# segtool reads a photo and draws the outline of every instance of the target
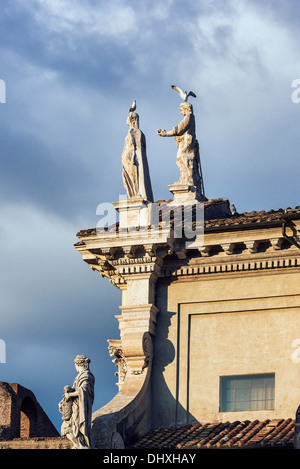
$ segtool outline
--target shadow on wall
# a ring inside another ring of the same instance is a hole
[[[174,343],[170,339],[169,331],[171,324],[172,316],[177,321],[177,313],[168,311],[168,285],[164,284],[157,287],[157,294],[156,303],[160,311],[157,318],[156,333],[154,341],[154,356],[151,380],[152,421],[151,426],[155,428],[162,426],[179,425],[199,422],[179,400],[179,368],[178,370],[179,360]],[[168,379],[172,380],[174,392],[171,391],[166,381],[164,376],[167,367],[171,367],[168,371]],[[178,351],[178,328],[177,335],[174,339]],[[186,388],[188,391],[188,383],[186,383]]]

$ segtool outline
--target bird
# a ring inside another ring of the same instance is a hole
[[[136,109],[136,100],[133,100],[133,102],[129,109],[129,112],[134,112]]]
[[[229,205],[232,216],[233,215],[237,214],[237,212],[236,208],[234,204],[230,203]]]
[[[193,91],[189,91],[188,94],[185,90],[184,92],[178,87],[174,85],[171,85],[172,89],[173,89],[178,92],[182,99],[186,102],[187,102],[189,96],[192,96],[196,98],[196,96],[194,92]]]

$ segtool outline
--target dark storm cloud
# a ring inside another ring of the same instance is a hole
[[[0,131],[1,150],[2,152],[0,178],[0,196],[2,200],[8,200],[15,203],[21,200],[30,204],[37,202],[46,209],[69,217],[75,214],[81,205],[82,197],[78,196],[78,188],[85,186],[85,182],[89,179],[89,175],[85,168],[77,162],[72,161],[70,155],[66,155],[63,149],[52,148],[31,135],[18,133],[18,139],[14,130],[2,127]]]
[[[193,100],[207,197],[228,197],[240,211],[276,208],[299,205],[299,106],[291,102],[291,81],[299,76],[299,1],[211,1],[121,1],[107,2],[92,0],[16,0],[1,5],[0,78],[6,81],[7,104],[0,104],[0,201],[1,279],[0,338],[7,342],[7,364],[1,364],[1,380],[19,382],[33,390],[49,415],[59,424],[61,418],[56,409],[63,387],[74,379],[73,359],[78,352],[91,356],[97,387],[95,409],[106,403],[116,392],[114,369],[107,351],[107,338],[119,338],[117,319],[120,292],[90,270],[73,247],[79,229],[94,227],[97,222],[96,207],[100,202],[115,202],[124,191],[122,183],[121,155],[127,130],[126,119],[131,99],[137,99],[141,130],[146,134],[148,159],[155,199],[171,198],[167,186],[177,180],[176,145],[173,140],[163,141],[155,134],[158,127],[170,129],[180,120],[179,99],[170,87],[172,83],[196,91],[197,99]]]
[[[1,49],[5,54],[5,50],[12,51],[30,63],[54,70],[60,74],[60,79],[64,81],[72,80],[73,84],[99,86],[102,82],[106,83],[107,90],[112,89],[117,84],[124,69],[120,64],[129,65],[134,54],[123,42],[113,41],[113,28],[110,34],[100,34],[103,27],[101,14],[99,16],[98,23],[99,32],[89,33],[89,30],[83,31],[83,27],[88,29],[92,16],[86,19],[86,26],[79,16],[73,18],[68,16],[68,7],[73,8],[70,2],[64,9],[60,9],[55,15],[55,6],[51,7],[51,2],[39,2],[31,1],[24,3],[17,0],[14,5],[4,6],[0,19],[1,33]],[[86,4],[81,11],[88,11]],[[111,8],[111,16],[115,10]],[[58,7],[60,2],[54,2]],[[107,22],[107,15],[103,20]],[[96,19],[93,26],[97,26]],[[65,14],[66,18],[60,15]],[[61,2],[62,6],[66,2]]]

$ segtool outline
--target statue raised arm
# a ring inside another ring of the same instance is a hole
[[[176,162],[180,171],[180,179],[176,184],[187,184],[191,186],[195,186],[201,193],[200,163],[199,146],[196,138],[195,123],[195,118],[193,112],[193,108],[191,104],[187,102],[183,102],[180,106],[180,113],[184,116],[183,120],[176,125],[172,130],[168,131],[162,129],[158,129],[157,132],[161,137],[175,137],[176,142],[178,149]]]

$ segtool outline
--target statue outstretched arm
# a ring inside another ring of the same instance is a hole
[[[166,131],[162,129],[158,129],[157,131],[158,135],[165,137],[170,137],[183,135],[189,128],[190,124],[190,116],[185,116],[185,117],[178,125],[174,126],[172,130],[168,131]]]
[[[175,126],[172,130],[168,131],[167,131],[163,129],[159,129],[157,130],[157,134],[163,137],[168,137],[177,136],[178,134],[178,126]]]

